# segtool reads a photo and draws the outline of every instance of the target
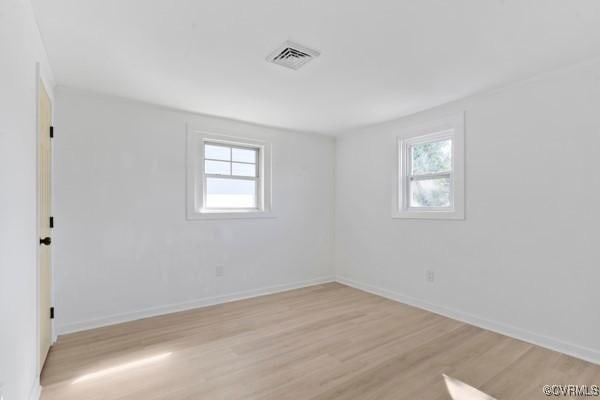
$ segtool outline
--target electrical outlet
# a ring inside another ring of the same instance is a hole
[[[435,274],[433,270],[427,270],[426,273],[426,278],[427,282],[432,283],[435,281]]]
[[[215,274],[217,277],[221,277],[224,276],[225,271],[224,270],[224,266],[216,266],[215,273]]]

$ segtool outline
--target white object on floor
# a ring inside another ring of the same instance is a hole
[[[497,400],[492,397],[459,380],[450,377],[444,374],[442,374],[444,378],[448,391],[451,396],[452,400]]]

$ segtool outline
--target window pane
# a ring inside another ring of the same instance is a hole
[[[410,154],[411,156],[411,170],[413,175],[427,174],[443,172],[447,172],[451,170],[452,142],[449,138],[446,140],[412,145]]]
[[[254,164],[248,164],[232,163],[232,175],[255,177],[256,175],[256,165]]]
[[[450,207],[450,178],[435,178],[437,179],[413,180],[410,183],[410,207]]]
[[[230,175],[230,162],[220,161],[205,160],[205,174],[209,174]]]
[[[226,146],[222,146],[209,144],[205,144],[204,149],[204,157],[210,159],[230,161],[231,157],[230,152],[231,148]]]
[[[252,180],[226,179],[218,178],[207,178],[206,199],[206,208],[257,208],[256,191],[256,182]]]
[[[256,158],[257,150],[255,149],[244,149],[232,148],[232,161],[245,162],[252,163],[256,163]]]

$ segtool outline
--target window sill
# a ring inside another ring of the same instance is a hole
[[[272,212],[260,211],[226,212],[228,211],[213,211],[209,212],[198,212],[188,213],[187,220],[212,220],[235,219],[272,219],[277,217]]]
[[[410,211],[406,210],[404,211],[395,211],[391,214],[393,219],[427,219],[438,220],[436,219],[445,220],[465,220],[464,213],[456,210],[428,211]]]

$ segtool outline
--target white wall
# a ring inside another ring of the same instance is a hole
[[[0,317],[0,383],[6,400],[28,399],[31,394],[35,395],[38,388],[37,365],[38,352],[37,325],[37,222],[36,216],[37,142],[37,82],[36,63],[41,63],[41,73],[52,96],[52,80],[46,56],[29,2],[25,0],[1,0],[0,5]]]
[[[548,74],[490,93],[470,98],[388,123],[356,130],[338,138],[337,152],[336,229],[336,270],[342,281],[506,333],[600,362],[600,254],[598,250],[600,226],[600,176],[598,164],[600,152],[600,62],[591,62]],[[424,220],[393,220],[390,215],[397,132],[403,127],[462,110],[466,112],[466,221]],[[426,283],[426,269],[435,270],[436,282]]]
[[[333,215],[335,140],[330,137],[286,131],[170,110],[127,100],[66,89],[57,89],[55,156],[55,242],[56,316],[59,333],[217,301],[310,283],[333,278]],[[273,219],[187,221],[185,216],[186,164],[186,122],[206,131],[269,141],[272,145]],[[214,270],[218,264],[225,266],[225,275],[217,278]]]

